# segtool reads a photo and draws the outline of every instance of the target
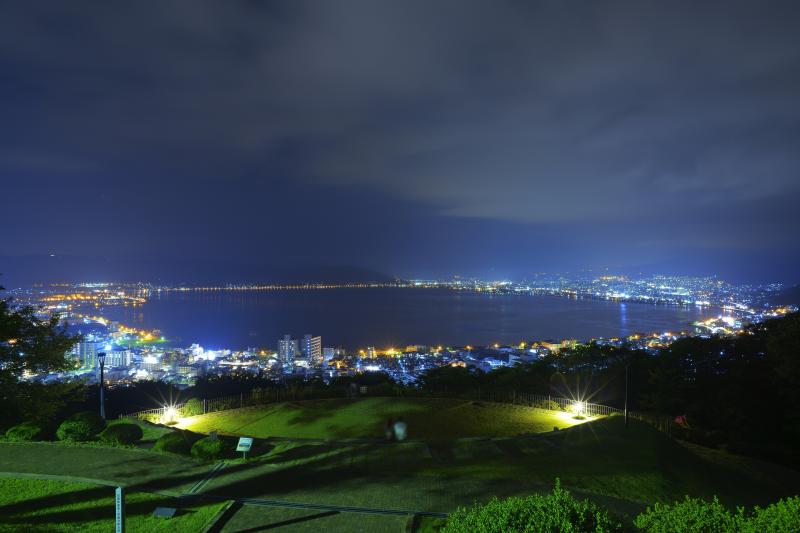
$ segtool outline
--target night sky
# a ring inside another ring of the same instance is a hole
[[[2,284],[11,285],[45,264],[54,277],[173,280],[268,278],[280,269],[308,272],[351,266],[407,277],[467,275],[522,277],[533,272],[588,268],[669,273],[716,274],[735,280],[800,282],[800,9],[797,2],[626,2],[316,1],[277,2],[0,2],[0,267]]]

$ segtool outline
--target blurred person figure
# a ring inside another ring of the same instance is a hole
[[[397,421],[393,424],[394,434],[394,438],[399,442],[405,440],[407,435],[407,426],[402,417],[398,417]]]

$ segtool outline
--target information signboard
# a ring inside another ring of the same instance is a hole
[[[246,457],[246,453],[250,450],[253,442],[253,438],[245,437],[240,437],[237,447],[236,452],[243,452],[243,457]]]

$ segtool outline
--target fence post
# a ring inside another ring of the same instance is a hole
[[[240,408],[243,407],[243,392],[240,392]]]

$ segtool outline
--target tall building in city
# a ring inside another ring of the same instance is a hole
[[[283,338],[278,341],[277,357],[285,365],[292,365],[299,352],[298,341],[295,339],[291,339],[291,336],[287,334]]]
[[[320,336],[313,336],[310,334],[305,334],[301,344],[303,358],[311,365],[318,365],[322,363],[322,342]]]
[[[122,367],[127,367],[131,365],[132,361],[132,352],[129,350],[112,350],[107,352],[105,365],[109,368]]]
[[[97,354],[103,350],[103,343],[96,341],[86,340],[80,342],[75,345],[71,352],[74,358],[78,360],[83,368],[88,369],[93,369],[98,365]]]

